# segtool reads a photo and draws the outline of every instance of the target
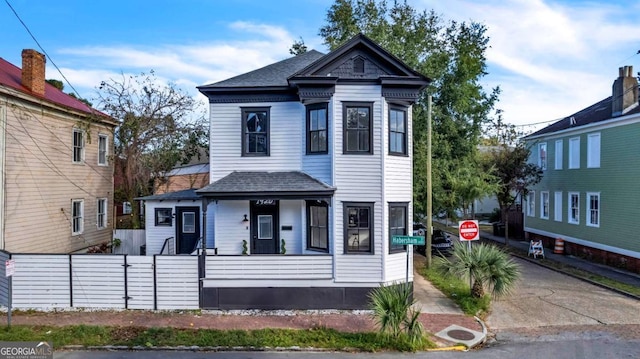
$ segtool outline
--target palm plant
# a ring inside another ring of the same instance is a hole
[[[470,279],[473,283],[471,289],[471,296],[478,298],[484,297],[486,287],[493,297],[498,297],[508,294],[513,288],[520,275],[519,266],[510,258],[508,254],[496,247],[482,243],[474,246],[470,250],[465,246],[461,245],[455,246],[451,259],[444,258],[440,257],[436,259],[435,265],[438,271],[446,275],[452,275],[461,278]]]
[[[373,315],[379,327],[381,332],[389,334],[392,338],[397,339],[404,333],[407,335],[410,342],[415,348],[423,343],[423,327],[419,320],[420,312],[411,308],[415,301],[412,296],[413,292],[411,284],[407,283],[401,283],[390,286],[382,286],[372,291],[370,295],[371,307],[373,311]]]

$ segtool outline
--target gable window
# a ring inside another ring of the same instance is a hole
[[[172,208],[156,208],[155,211],[155,226],[172,226]]]
[[[97,201],[97,216],[96,221],[97,227],[98,229],[102,229],[106,228],[107,220],[106,214],[107,212],[107,199],[105,198],[99,198]]]
[[[546,143],[542,143],[538,144],[538,164],[539,166],[543,171],[547,169],[547,147]]]
[[[576,169],[580,168],[580,138],[578,137],[574,137],[569,140],[569,164],[568,168],[571,169]]]
[[[555,169],[560,171],[563,167],[563,140],[556,140],[555,143]]]
[[[80,199],[81,200],[72,200],[71,212],[72,222],[72,235],[78,235],[83,233],[84,223],[84,201]]]
[[[593,227],[599,227],[600,221],[599,222],[600,216],[600,193],[587,193],[587,206],[589,213],[588,213],[586,225]]]
[[[407,248],[403,245],[396,245],[392,244],[392,237],[395,235],[400,235],[404,236],[407,235],[407,215],[408,203],[389,203],[389,252],[392,253],[403,251]]]
[[[359,57],[355,59],[354,58],[353,67],[354,65],[353,72],[359,74],[364,74],[364,59],[360,57]]]
[[[540,214],[540,218],[544,219],[548,219],[549,217],[549,193],[550,192],[546,191],[541,192]]]
[[[568,223],[575,224],[579,224],[579,193],[575,192],[569,192],[568,197]]]
[[[373,212],[373,203],[344,203],[344,227],[345,235],[344,250],[346,254],[363,253],[373,253],[373,230],[372,226]]]
[[[600,133],[594,133],[587,136],[587,168],[600,168],[600,162],[601,138]]]
[[[270,109],[266,107],[262,107],[260,108],[242,108],[242,131],[243,135],[242,146],[242,156],[269,156],[269,125]]]
[[[308,105],[306,109],[307,147],[307,154],[322,154],[328,152],[328,106],[327,103]]]
[[[343,153],[348,154],[372,154],[372,103],[343,103]]]
[[[533,217],[535,216],[535,191],[530,191],[527,196],[527,215]]]
[[[562,192],[557,190],[554,194],[554,220],[557,221],[562,222]]]
[[[81,129],[77,129],[73,128],[73,152],[72,154],[74,163],[82,163],[84,160],[84,133]]]
[[[407,113],[406,109],[397,107],[390,107],[389,112],[389,154],[396,155],[407,155]]]
[[[328,252],[329,248],[328,243],[328,207],[324,202],[318,201],[307,201],[307,248],[313,250],[317,250],[325,252]]]
[[[107,165],[107,149],[108,137],[102,134],[98,136],[98,165]]]

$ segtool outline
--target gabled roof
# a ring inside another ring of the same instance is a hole
[[[45,83],[45,94],[42,96],[31,91],[22,85],[22,73],[21,69],[0,57],[0,86],[5,86],[23,93],[30,96],[45,100],[53,104],[88,114],[95,114],[113,121],[109,116],[87,105],[81,101],[67,94],[48,83]]]
[[[191,200],[198,200],[203,198],[195,192],[195,189],[189,189],[185,190],[178,191],[165,193],[161,194],[151,195],[143,197],[138,197],[134,200],[147,200],[168,201]]]
[[[244,172],[234,171],[234,172],[203,188],[196,191],[196,193],[208,198],[217,199],[262,199],[266,198],[279,199],[323,199],[330,198],[336,189],[302,172],[297,171],[279,172]]]

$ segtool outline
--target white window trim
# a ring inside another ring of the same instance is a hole
[[[535,191],[531,191],[528,193],[527,200],[527,216],[531,217],[535,217]]]
[[[84,200],[80,199],[73,199],[71,205],[71,227],[72,235],[79,235],[83,233],[84,229]],[[78,217],[80,221],[79,224],[79,231],[74,231],[74,222],[75,218],[73,209],[75,203],[80,203],[80,214]]]
[[[558,222],[562,222],[563,211],[562,210],[562,199],[563,201],[562,191],[558,191],[554,192],[554,220]]]
[[[574,137],[569,139],[569,153],[568,168],[571,169],[579,169],[580,167],[580,137]],[[574,156],[574,150],[571,144],[577,141],[577,148],[576,146],[575,150],[577,153],[577,164],[574,164],[572,160]]]
[[[543,219],[549,219],[549,214],[550,210],[549,206],[550,202],[549,197],[549,192],[547,191],[541,191],[540,194],[540,218]],[[546,194],[546,206],[547,210],[546,217],[544,210],[545,202],[544,198]]]
[[[538,144],[538,165],[543,171],[547,170],[548,157],[547,144],[548,143],[544,142]],[[541,155],[544,150],[544,159]]]
[[[568,214],[567,222],[571,224],[576,224],[577,226],[580,222],[580,209],[579,205],[580,201],[580,196],[579,192],[568,192],[568,202],[567,206],[568,210],[567,214]],[[576,202],[578,206],[577,211],[577,219],[573,219],[572,214],[572,202],[571,198],[574,194],[578,197]]]
[[[600,168],[601,162],[601,137],[600,133],[592,133],[587,135],[587,168]],[[598,138],[597,144],[597,148],[594,148],[594,144],[591,142],[593,138]]]
[[[108,135],[104,134],[99,134],[98,137],[99,138],[98,143],[98,152],[97,161],[99,166],[107,166],[108,164],[109,148]],[[100,139],[103,139],[104,137],[105,143],[105,157],[104,162],[100,162]]]
[[[558,170],[562,170],[563,168],[563,141],[562,139],[560,140],[556,140],[555,143],[555,158],[554,156],[555,162],[555,169]]]
[[[83,164],[85,160],[85,146],[86,142],[85,140],[86,134],[84,133],[86,132],[81,129],[77,128],[73,128],[72,135],[72,163],[77,164]],[[74,142],[75,138],[75,133],[80,133],[81,135],[80,155],[80,159],[76,161],[75,156],[74,158],[76,146]]]
[[[97,229],[103,229],[107,228],[108,212],[108,208],[107,204],[108,204],[107,198],[98,198],[96,204],[96,225]],[[101,213],[99,212],[100,208],[99,203],[101,202],[99,201],[104,201],[104,213],[101,214],[104,216],[103,222],[103,226],[100,226],[100,217]]]
[[[600,218],[601,208],[600,193],[598,192],[587,192],[586,195],[586,208],[588,212],[586,218],[586,226],[591,227],[599,228],[600,226]],[[591,212],[592,210],[590,204],[591,204],[590,197],[592,196],[597,196],[598,200],[597,219],[597,224],[593,224],[591,221]]]

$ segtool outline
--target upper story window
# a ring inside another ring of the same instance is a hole
[[[84,160],[84,145],[85,147],[84,138],[84,130],[73,128],[73,152],[72,154],[74,163],[82,163]]]
[[[531,191],[528,193],[527,200],[527,215],[533,217],[535,216],[535,191]]]
[[[354,67],[353,72],[359,74],[363,74],[364,72],[364,59],[360,57],[359,57],[353,60],[355,61],[353,63]]]
[[[107,165],[107,151],[108,137],[102,134],[98,136],[98,165]]]
[[[570,139],[569,140],[569,164],[568,169],[576,169],[580,168],[580,137],[575,137]]]
[[[260,108],[242,108],[242,131],[243,135],[242,144],[242,156],[269,156],[269,125],[270,109],[266,107],[262,107]]]
[[[547,169],[547,147],[546,143],[541,143],[539,144],[538,145],[538,165],[543,171]]]
[[[389,252],[391,253],[403,251],[406,247],[403,245],[396,245],[392,244],[392,237],[395,235],[407,235],[407,222],[408,203],[389,203]]]
[[[84,223],[84,201],[80,199],[78,200],[72,200],[71,216],[72,220],[72,235],[78,235],[83,233]]]
[[[601,142],[601,138],[600,133],[592,133],[587,136],[587,168],[600,168]]]
[[[579,203],[580,199],[579,197],[579,193],[575,192],[569,192],[568,197],[568,223],[575,224],[579,224]]]
[[[373,203],[344,203],[344,219],[345,235],[344,250],[346,254],[361,253],[373,253],[373,229],[372,225],[373,213]]]
[[[343,153],[348,154],[373,154],[372,141],[372,103],[343,103]]]
[[[555,169],[560,171],[563,167],[563,140],[556,140],[555,143]]]
[[[407,112],[406,108],[394,107],[389,107],[389,154],[396,155],[407,155]]]
[[[307,147],[306,145],[307,154],[322,154],[328,152],[328,106],[325,102],[321,104],[308,105],[306,109]]]
[[[325,252],[329,252],[328,231],[328,208],[325,203],[317,201],[309,201],[307,204],[307,249],[317,250]]]
[[[96,221],[98,229],[102,229],[106,228],[107,222],[107,199],[105,198],[99,198],[97,201],[97,217]]]

